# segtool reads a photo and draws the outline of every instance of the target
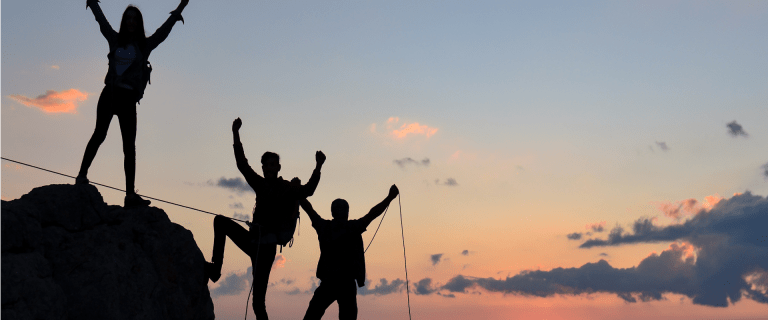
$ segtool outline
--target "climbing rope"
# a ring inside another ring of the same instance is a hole
[[[365,248],[364,253],[366,253],[368,249],[371,245],[376,236],[379,229],[388,210],[388,205],[385,209],[385,211],[380,220],[380,223],[379,223],[375,232],[367,247]]]
[[[402,208],[400,198],[401,197],[398,193],[398,203],[400,211],[401,233],[403,246],[405,270],[408,307],[409,315],[409,319],[411,319],[410,296],[409,282],[407,268],[407,262],[404,235],[404,230],[402,216]],[[196,211],[212,215],[225,217],[237,221],[245,223],[250,222],[244,220],[233,218],[207,211],[191,207],[168,201],[144,195],[139,195],[142,197],[169,204]],[[3,157],[0,157],[0,159],[44,171],[70,178],[76,179],[76,177],[25,163]],[[388,210],[388,205],[372,238],[364,252],[366,252],[372,243],[379,229]],[[96,185],[123,192],[127,192],[125,190],[117,188],[111,186],[90,181],[90,184]],[[248,305],[253,288],[253,279],[252,281],[252,285],[248,295],[248,299],[246,303],[246,307],[245,316],[247,316]],[[258,255],[260,244],[260,240],[256,253]],[[253,267],[255,268],[255,262]]]
[[[404,237],[404,230],[402,216],[401,197],[399,193],[398,195],[398,202],[400,211],[401,233],[403,246],[404,258],[405,271],[406,277],[407,296],[409,316],[409,319],[411,319],[410,296],[409,284],[407,268],[407,264],[406,251]]]
[[[228,218],[234,220],[245,223],[247,221],[226,216],[207,211],[164,200],[144,195],[139,195],[139,196],[161,202],[173,205],[192,210],[204,213],[217,216],[223,216]],[[19,164],[40,170],[52,173],[74,179],[76,179],[75,177],[65,174],[43,168],[10,159],[4,157],[0,157],[3,160]],[[90,180],[90,184],[96,185],[112,189],[123,192],[127,192],[125,190],[102,184],[91,181]]]
[[[410,301],[409,278],[408,280],[407,264],[406,251],[404,237],[404,230],[402,216],[402,208],[400,199],[402,195],[398,194],[398,203],[400,211],[401,233],[403,246],[404,258],[405,270],[407,294],[408,307],[409,315],[409,319],[411,319]],[[365,254],[371,245],[379,229],[388,210],[388,205],[384,213],[381,218],[376,230],[373,236],[368,245],[364,251]]]

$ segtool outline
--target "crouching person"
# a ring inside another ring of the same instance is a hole
[[[306,199],[300,200],[300,205],[309,217],[318,236],[321,253],[317,268],[316,277],[322,281],[315,291],[303,320],[321,319],[325,311],[335,300],[339,303],[339,320],[356,319],[358,311],[356,301],[357,287],[363,287],[366,273],[365,269],[364,246],[362,235],[373,220],[380,216],[399,193],[398,187],[392,185],[386,198],[370,210],[366,215],[359,219],[353,220],[348,220],[349,208],[347,201],[340,199],[333,200],[331,207],[332,221],[321,218]]]

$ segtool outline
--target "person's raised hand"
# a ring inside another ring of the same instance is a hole
[[[237,131],[241,128],[242,124],[242,122],[240,118],[239,117],[233,121],[232,128],[233,132]]]
[[[316,154],[316,161],[318,165],[323,165],[326,159],[326,158],[325,154],[321,151],[317,151]]]
[[[393,199],[399,194],[399,190],[396,185],[393,184],[390,188],[388,196],[389,198]]]

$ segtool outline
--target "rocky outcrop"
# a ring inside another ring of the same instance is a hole
[[[106,205],[96,187],[89,185],[52,185],[37,188],[16,200],[2,202],[2,319],[214,319],[213,306],[203,269],[204,258],[190,231],[170,221],[164,211],[154,207],[126,208]]]

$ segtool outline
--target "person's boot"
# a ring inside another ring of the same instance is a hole
[[[216,283],[219,279],[221,277],[220,268],[217,268],[215,264],[211,262],[209,262],[205,261],[204,271],[206,278],[211,280],[212,282]]]
[[[124,206],[125,208],[142,206],[148,206],[151,202],[152,201],[141,198],[138,194],[134,193],[130,193],[126,195],[124,202]]]

